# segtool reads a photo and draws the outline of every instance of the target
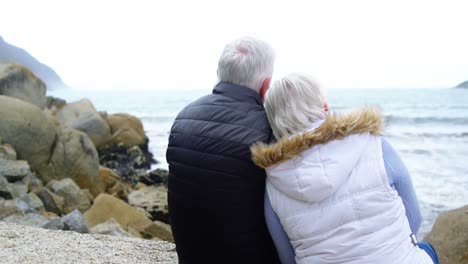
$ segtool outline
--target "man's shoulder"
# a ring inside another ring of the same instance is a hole
[[[216,94],[210,94],[199,98],[188,105],[177,115],[175,122],[179,122],[179,124],[190,123],[190,126],[207,126],[207,122],[216,123],[218,127],[224,124],[230,127],[230,129],[235,127],[250,128],[255,130],[264,131],[261,133],[269,134],[271,133],[271,129],[267,119],[266,114],[262,106],[236,100],[227,96]]]
[[[233,111],[240,113],[245,114],[253,109],[264,113],[264,109],[258,105],[253,105],[246,102],[239,101],[227,96],[220,94],[209,94],[204,96],[203,96],[194,101],[189,104],[182,110],[180,114],[184,114],[195,111],[200,112],[200,108],[207,109],[214,109],[212,108],[224,109],[224,111],[232,112]]]
[[[203,105],[209,105],[215,100],[213,96],[213,94],[207,94],[193,101],[187,105],[179,112],[179,116],[184,114],[185,113],[195,110],[193,109]]]

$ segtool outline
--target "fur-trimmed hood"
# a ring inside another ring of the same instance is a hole
[[[317,202],[325,199],[334,193],[346,180],[356,166],[365,151],[370,151],[374,136],[380,134],[382,127],[382,121],[380,113],[374,109],[370,108],[357,111],[342,116],[331,115],[320,123],[314,124],[318,127],[307,132],[287,138],[282,139],[272,145],[257,144],[252,147],[252,158],[257,165],[266,169],[268,184],[272,184],[275,188],[295,199],[310,202]]]
[[[284,138],[273,144],[269,145],[262,143],[255,144],[251,147],[252,157],[255,164],[260,167],[266,168],[291,159],[310,148],[316,145],[323,144],[335,140],[339,140],[354,134],[369,133],[373,135],[377,135],[381,133],[383,126],[382,118],[380,112],[374,108],[366,108],[343,115],[339,116],[335,114],[329,115],[321,125],[317,129],[298,135],[288,138]]]

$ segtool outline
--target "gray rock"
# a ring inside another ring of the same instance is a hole
[[[41,227],[47,229],[52,230],[64,230],[65,226],[62,220],[63,219],[57,218],[53,218],[55,219],[52,219]]]
[[[31,214],[19,215],[12,215],[7,217],[3,219],[4,222],[8,222],[37,227],[41,227],[45,225],[49,222],[49,219],[39,214],[33,213],[29,213]]]
[[[25,207],[20,207],[15,200],[5,200],[1,198],[0,199],[0,220],[12,215],[24,215],[24,211],[23,208]]]
[[[19,196],[21,196],[25,195],[30,192],[31,178],[31,177],[29,174],[27,177],[23,178],[23,180],[12,183],[14,186],[18,191]]]
[[[90,233],[95,234],[101,234],[119,237],[131,237],[131,235],[124,230],[117,221],[113,218],[112,218],[107,221],[103,223],[97,225],[91,228],[90,229]]]
[[[37,211],[44,211],[45,209],[44,205],[40,198],[34,193],[29,193],[27,194],[23,195],[17,199],[25,203],[31,208]]]
[[[38,211],[33,207],[35,207],[34,203],[38,201],[27,201],[27,198],[23,199],[17,198],[14,199],[10,200],[3,200],[0,204],[1,207],[7,208],[14,209],[13,211],[19,211],[23,212],[20,215],[31,213],[38,213]],[[6,210],[11,212],[13,210]],[[4,217],[6,216],[5,214]]]
[[[4,95],[17,98],[24,101],[35,105],[42,109],[44,108],[46,101],[45,95],[46,91],[46,87],[43,81],[38,78],[28,69],[18,64],[6,62],[0,62],[0,95]]]
[[[20,181],[27,176],[31,174],[31,171],[29,165],[26,161],[20,160],[19,161],[15,160],[10,160],[0,159],[0,177],[5,177],[8,181],[9,182],[13,182]]]
[[[105,185],[100,181],[99,174],[99,161],[97,152],[93,144],[87,135],[74,129],[61,125],[55,118],[45,115],[38,107],[14,98],[0,95],[0,115],[2,118],[0,125],[0,134],[5,142],[11,144],[16,151],[19,159],[26,160],[42,181],[46,183],[53,179],[59,180],[65,178],[71,178],[82,188],[88,188],[95,195],[104,191]]]
[[[69,230],[81,233],[89,233],[89,230],[86,224],[85,218],[81,212],[77,210],[74,210],[74,211],[63,217],[62,220],[64,224],[64,230]]]
[[[0,159],[12,160],[16,160],[17,158],[17,154],[13,147],[12,146],[8,144],[3,144],[5,145],[0,145]]]
[[[88,197],[84,191],[80,189],[76,183],[70,178],[67,178],[59,181],[53,180],[48,183],[46,187],[56,194],[64,198],[66,207],[65,209],[65,213],[70,212],[76,209],[80,210],[81,212],[85,212],[91,205],[90,201]]]
[[[43,187],[45,187],[44,186],[41,180],[33,173],[29,178],[29,186],[30,192],[35,192]]]
[[[44,205],[46,211],[54,213],[57,215],[61,215],[63,212],[63,208],[65,205],[65,199],[53,193],[49,190],[46,188],[42,188],[37,191],[36,190],[36,194],[40,200],[41,200]]]
[[[18,189],[12,184],[7,181],[5,177],[1,176],[0,177],[0,197],[7,199],[12,199],[16,198],[20,196]]]
[[[13,200],[7,201],[7,203],[12,204],[10,205],[15,206],[20,209],[25,213],[31,209],[32,209],[28,204],[21,200],[17,198],[16,198]]]
[[[69,127],[76,129],[85,133],[88,135],[96,147],[105,146],[111,139],[111,134],[109,125],[107,123],[97,111],[92,103],[89,99],[82,99],[82,100],[68,104],[61,108],[56,114],[56,118],[63,124]]]

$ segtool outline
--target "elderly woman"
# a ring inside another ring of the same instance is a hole
[[[266,112],[274,134],[278,141],[270,145],[258,144],[252,147],[252,156],[255,163],[267,171],[265,214],[269,228],[283,263],[377,263],[382,264],[389,263],[437,263],[437,256],[433,248],[427,243],[418,243],[415,238],[421,219],[418,205],[409,174],[393,148],[380,134],[382,129],[382,118],[378,111],[369,108],[338,116],[330,113],[325,94],[310,78],[297,74],[292,74],[272,84],[266,95],[265,102]]]

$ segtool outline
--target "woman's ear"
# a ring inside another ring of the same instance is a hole
[[[262,100],[263,102],[265,98],[265,95],[269,87],[271,79],[272,78],[268,77],[263,81],[262,86],[260,90],[260,96]]]

